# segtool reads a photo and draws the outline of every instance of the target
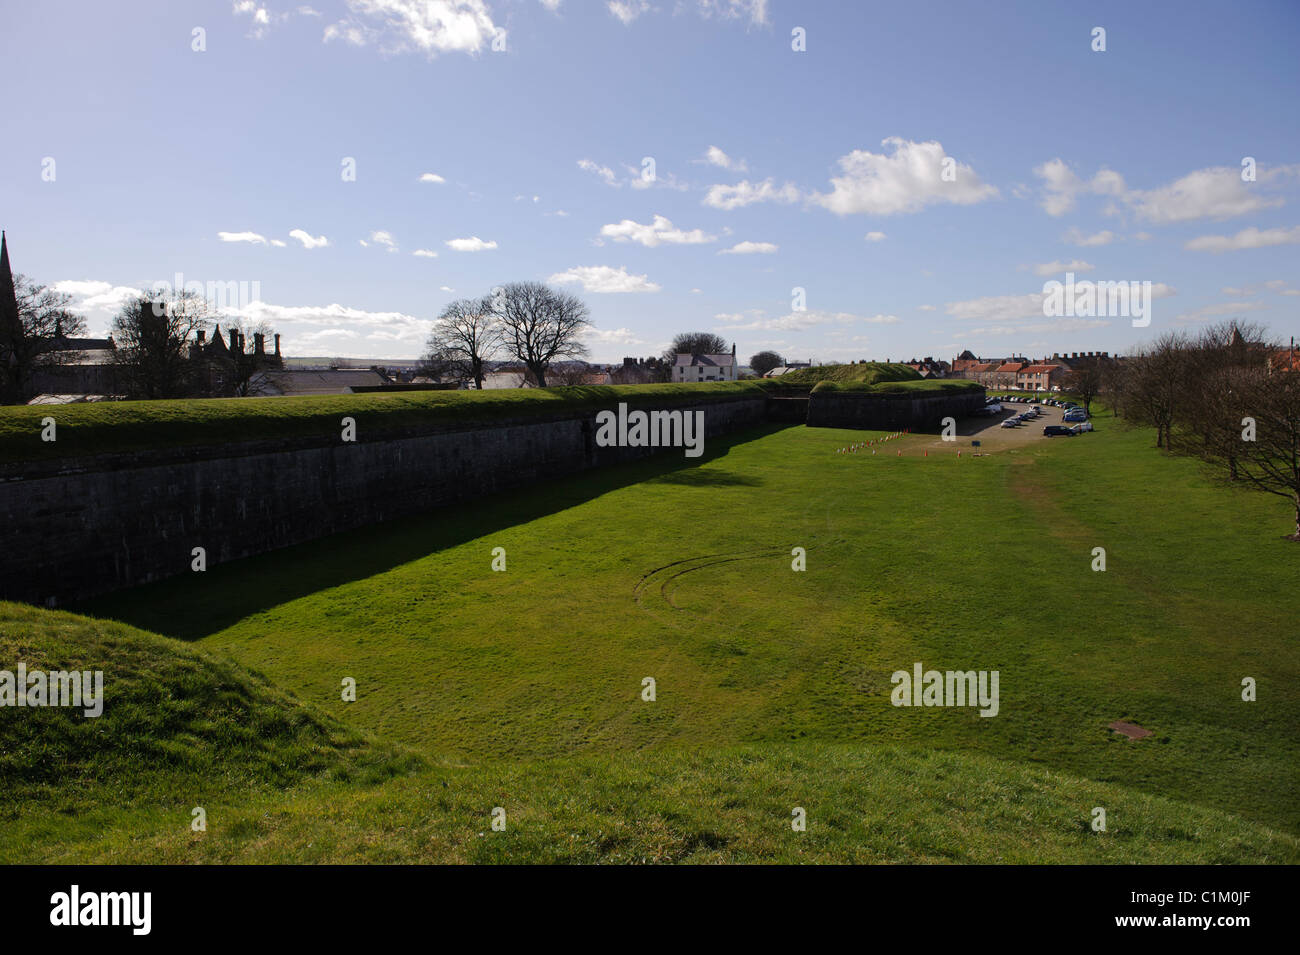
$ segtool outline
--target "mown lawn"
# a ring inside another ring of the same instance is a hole
[[[863,433],[794,427],[714,441],[704,459],[659,458],[271,554],[93,602],[82,610],[192,641],[251,670],[357,731],[467,773],[461,780],[507,779],[543,800],[564,802],[562,786],[541,778],[524,787],[512,765],[541,765],[550,773],[610,774],[641,764],[680,768],[697,759],[721,766],[737,752],[769,753],[800,766],[827,752],[825,773],[809,772],[802,804],[847,785],[837,774],[886,750],[924,761],[960,753],[995,762],[1009,774],[1050,772],[1085,781],[1066,820],[1042,815],[1069,860],[1076,835],[1051,828],[1076,825],[1111,792],[1159,797],[1298,834],[1299,698],[1295,620],[1300,609],[1300,546],[1284,541],[1286,509],[1269,498],[1217,488],[1191,462],[1163,457],[1142,431],[1125,432],[1099,417],[1096,434],[983,457],[906,454],[920,437],[893,444],[905,457],[833,454]],[[890,674],[920,661],[928,668],[1000,671],[1001,712],[989,720],[970,709],[897,708],[889,705]],[[934,851],[891,853],[858,831],[828,855],[868,858],[993,858],[977,823],[959,827],[925,800],[899,800],[897,826],[937,828]],[[749,790],[720,788],[680,811],[687,816],[726,806],[742,821],[767,781]],[[1172,859],[1149,827],[1129,858]],[[1155,735],[1132,742],[1106,728],[1117,718],[1140,723]],[[1258,703],[1240,701],[1242,678],[1258,680]],[[344,677],[358,681],[357,702],[339,699]],[[807,572],[791,571],[793,547],[807,549]],[[645,676],[658,682],[655,702],[640,699]],[[507,571],[490,570],[495,547],[506,549]],[[1107,571],[1089,569],[1097,546],[1106,548]],[[545,858],[556,829],[528,851]]]

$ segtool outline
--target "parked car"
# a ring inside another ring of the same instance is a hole
[[[1080,434],[1093,431],[1094,429],[1090,421],[1085,420],[1085,421],[1075,424],[1068,430],[1075,434]]]
[[[1059,425],[1049,425],[1043,428],[1043,434],[1045,437],[1068,436],[1075,436],[1079,433],[1070,428]]]
[[[1063,416],[1063,420],[1069,422],[1073,422],[1088,421],[1088,416],[1080,410],[1079,412],[1071,412],[1067,413]]]
[[[1010,418],[1002,421],[1000,427],[1005,428],[1013,428],[1019,425],[1021,423],[1015,418]]]

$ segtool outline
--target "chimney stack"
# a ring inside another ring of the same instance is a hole
[[[264,334],[260,332],[256,332],[254,336],[255,340],[254,347],[254,354],[258,356],[264,356]]]
[[[203,330],[197,330],[197,344],[202,347],[205,343],[206,332]]]
[[[274,353],[276,357],[280,357],[280,334],[276,333],[274,336]]]

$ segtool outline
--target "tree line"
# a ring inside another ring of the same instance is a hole
[[[1104,371],[1096,384],[1122,419],[1154,428],[1157,449],[1203,461],[1225,482],[1283,497],[1295,508],[1295,533],[1288,537],[1300,542],[1300,375],[1294,354],[1271,338],[1264,327],[1235,320],[1210,326],[1197,333],[1169,331]]]

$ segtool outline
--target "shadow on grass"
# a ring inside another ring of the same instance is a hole
[[[726,456],[731,448],[790,427],[783,422],[709,440],[705,454],[692,460],[669,451],[641,461],[597,469],[338,534],[208,568],[203,574],[188,574],[92,599],[64,609],[97,617],[113,619],[182,640],[196,640],[222,630],[247,617],[319,591],[373,576],[433,553],[585,503],[613,491],[645,481],[704,487],[755,485],[760,481],[728,472],[700,471],[699,466]]]
[[[725,471],[714,470],[682,469],[648,479],[644,483],[659,484],[673,484],[685,486],[708,487],[735,486],[745,486],[752,487],[761,485],[762,481],[758,478]]]

